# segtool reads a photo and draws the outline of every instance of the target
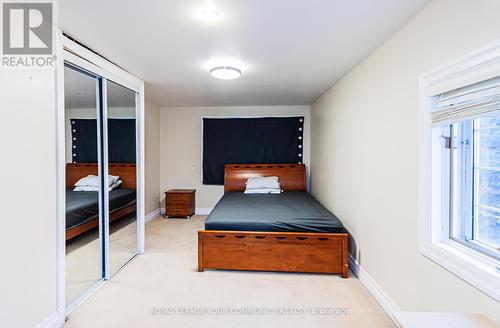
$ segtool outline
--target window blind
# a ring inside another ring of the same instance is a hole
[[[489,80],[458,89],[447,92],[440,95],[437,100],[437,104],[431,114],[431,120],[433,125],[441,125],[485,116],[500,115],[500,77]]]

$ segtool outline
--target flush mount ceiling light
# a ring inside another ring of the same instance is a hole
[[[221,13],[213,8],[208,7],[203,9],[199,12],[199,18],[204,21],[211,23],[219,21],[222,17]]]
[[[216,78],[221,79],[227,80],[239,78],[241,76],[242,72],[241,70],[235,67],[231,66],[218,66],[211,68],[209,71],[212,76]]]

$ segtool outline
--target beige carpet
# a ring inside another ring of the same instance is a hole
[[[197,238],[196,231],[203,228],[204,217],[196,216],[190,220],[157,218],[146,225],[146,253],[135,259],[70,315],[64,327],[283,327],[395,327],[356,278],[343,279],[335,275],[256,272],[214,271],[196,272],[197,260]],[[320,315],[311,312],[321,310],[330,312]],[[204,309],[211,314],[200,315],[200,309]],[[240,313],[254,310],[254,315]]]

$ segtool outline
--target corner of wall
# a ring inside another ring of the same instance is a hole
[[[145,198],[145,216],[159,209],[160,193],[160,172],[161,168],[160,157],[160,107],[149,101],[145,101],[145,162],[146,174],[145,181],[146,185]]]

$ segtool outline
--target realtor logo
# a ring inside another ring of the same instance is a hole
[[[3,55],[48,55],[52,54],[52,23],[53,19],[52,3],[3,3]]]
[[[2,12],[1,16],[2,20],[1,28],[2,45],[1,63],[0,68],[7,69],[11,69],[54,68],[55,56],[53,56],[53,3],[50,1],[40,1],[34,0],[30,3],[6,1],[0,0]]]

